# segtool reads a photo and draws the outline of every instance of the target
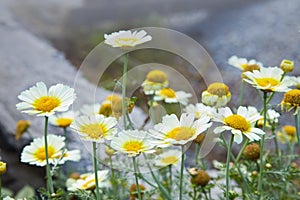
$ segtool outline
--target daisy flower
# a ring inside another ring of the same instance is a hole
[[[224,106],[229,102],[231,98],[231,94],[227,85],[226,85],[222,83],[216,82],[211,84],[210,84],[207,89],[203,92],[202,93],[202,103],[208,106],[212,106],[217,108],[220,107]]]
[[[66,111],[68,112],[60,113],[62,114],[53,115],[49,117],[49,123],[55,126],[57,126],[63,128],[69,127],[72,123],[74,119],[78,114],[77,112],[71,111]]]
[[[254,72],[245,72],[244,74],[246,78],[244,78],[244,81],[248,82],[250,84],[254,87],[263,91],[268,92],[285,92],[289,90],[290,82],[285,78],[281,81],[284,71],[277,67],[261,67],[259,71],[257,70],[252,71]]]
[[[116,134],[118,128],[114,128],[117,123],[117,122],[116,118],[112,117],[106,117],[102,115],[98,115],[88,116],[81,116],[77,119],[75,120],[71,126],[71,128],[77,131],[77,132],[84,140],[102,143],[104,142],[104,139],[109,140]]]
[[[167,115],[162,118],[162,123],[156,124],[152,130],[149,130],[150,134],[155,138],[159,140],[157,146],[162,147],[173,145],[184,145],[193,140],[197,138],[197,136],[208,129],[213,123],[209,123],[210,117],[204,116],[195,121],[194,120],[195,118],[193,114],[187,114],[185,113],[181,115],[180,121],[175,114]]]
[[[132,157],[133,156],[137,156],[141,153],[151,153],[155,152],[153,139],[149,138],[148,133],[144,131],[134,130],[126,130],[128,131],[123,131],[118,133],[118,136],[116,136],[112,139],[111,144],[111,148],[112,148],[120,152],[128,154],[128,156]]]
[[[275,124],[273,123],[277,124],[279,121],[280,114],[274,110],[273,109],[269,109],[268,111],[267,109],[267,119],[271,124]]]
[[[161,154],[156,157],[155,161],[155,165],[161,167],[165,167],[171,165],[175,165],[180,163],[181,159],[182,152],[180,150],[170,149],[171,150],[167,150]]]
[[[43,116],[47,116],[47,117],[52,115],[56,112],[63,112],[68,110],[70,105],[73,103],[76,97],[74,90],[68,86],[61,84],[57,84],[50,87],[48,91],[45,83],[39,81],[36,85],[21,93],[18,97],[22,102],[16,105],[17,109],[23,111],[21,112],[27,113],[32,115]]]
[[[284,110],[284,109],[288,111],[288,112],[292,110],[293,109],[295,110],[294,115],[295,115],[299,112],[300,106],[300,90],[298,89],[292,89],[285,93],[283,99],[280,104],[281,105],[281,109]]]
[[[69,191],[84,190],[93,190],[96,188],[96,184],[95,177],[94,173],[86,173],[88,174],[81,175],[77,180],[73,180],[72,183],[69,179],[69,185],[68,189]],[[100,186],[101,188],[105,187],[109,187],[110,185],[108,182],[108,170],[103,170],[101,171],[97,171],[99,188]]]
[[[188,101],[188,97],[189,99],[192,95],[183,91],[176,91],[176,93],[173,89],[169,88],[165,88],[155,92],[154,101],[162,101],[162,100],[166,103],[179,103],[183,105],[187,105]]]
[[[264,65],[260,62],[258,62],[255,60],[254,59],[248,60],[245,58],[240,58],[234,55],[235,56],[231,56],[228,60],[228,64],[229,64],[239,69],[244,72],[248,71],[259,70],[261,66],[262,68],[263,66]]]
[[[197,119],[198,119],[202,116],[207,116],[211,118],[213,117],[213,115],[216,111],[216,109],[214,107],[206,106],[205,105],[201,103],[198,103],[194,105],[192,104],[188,105],[185,109],[186,114],[187,113],[194,114]]]
[[[145,30],[131,32],[130,30],[124,31],[125,30],[120,30],[122,31],[112,33],[110,34],[106,34],[104,35],[105,41],[103,41],[107,44],[112,46],[113,47],[134,47],[140,44],[142,44],[151,40],[152,40],[152,38],[149,34],[148,36],[146,31],[143,31]]]
[[[45,166],[46,164],[46,160],[45,147],[44,138],[35,138],[29,145],[25,146],[21,154],[21,162],[32,164],[30,165]],[[65,145],[65,137],[58,136],[54,135],[49,135],[47,136],[48,142],[48,156],[49,162],[50,164],[54,164],[58,158],[60,158],[62,154],[62,151]]]
[[[243,135],[244,135],[251,141],[249,142],[256,140],[256,141],[261,139],[259,135],[261,135],[265,134],[262,130],[258,128],[254,128],[255,122],[261,118],[261,117],[258,112],[256,115],[255,113],[248,108],[241,106],[237,109],[237,114],[233,114],[229,107],[223,108],[219,108],[214,118],[214,121],[223,123],[225,125],[215,128],[214,131],[217,135],[218,134],[224,131],[229,130],[234,134],[234,141],[239,144],[241,143],[243,139]]]
[[[286,78],[290,80],[291,84],[291,86],[294,86],[298,89],[300,89],[300,76],[296,77],[297,76],[287,76]]]
[[[295,126],[287,125],[285,126],[283,126],[280,131],[277,132],[277,137],[280,142],[284,144],[287,143],[296,143],[297,141],[296,128]]]
[[[158,70],[153,70],[147,73],[146,79],[142,84],[143,90],[146,95],[151,95],[155,94],[156,91],[168,87],[169,83],[167,75],[165,72]]]
[[[58,162],[58,164],[63,164],[67,161],[71,161],[76,162],[80,161],[81,157],[81,155],[80,150],[67,150],[65,149],[61,154],[60,156],[59,154],[59,157],[56,162]]]
[[[83,105],[81,109],[80,110],[80,111],[83,115],[90,116],[94,115],[99,114],[99,110],[101,105],[99,104],[87,104]]]

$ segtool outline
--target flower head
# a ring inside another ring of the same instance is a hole
[[[284,109],[288,111],[292,110],[293,109],[295,110],[294,114],[297,114],[300,108],[300,90],[298,89],[292,89],[285,93],[282,101],[280,105],[281,105],[281,109],[284,110]]]
[[[297,141],[296,128],[295,126],[287,125],[285,126],[283,126],[280,131],[277,132],[277,138],[278,138],[280,142],[285,143],[296,143]]]
[[[255,61],[257,60],[252,59],[248,61],[246,58],[240,58],[236,56],[233,56],[228,59],[228,64],[229,64],[239,69],[243,72],[250,71],[252,72],[254,70],[258,70],[264,65],[260,62]]]
[[[256,143],[252,143],[248,145],[247,145],[243,153],[244,156],[248,159],[253,161],[257,160],[260,156],[260,148],[258,144]]]
[[[111,140],[112,137],[116,134],[117,130],[117,129],[113,127],[117,124],[117,122],[116,118],[112,117],[106,117],[102,115],[94,115],[90,116],[81,116],[77,119],[75,120],[71,126],[84,140],[98,142],[98,143],[102,143],[106,140]]]
[[[289,90],[290,82],[285,78],[281,80],[284,73],[280,68],[276,67],[261,67],[260,70],[255,70],[252,72],[245,72],[244,74],[245,76],[244,81],[245,81],[252,85],[252,86],[265,92],[285,92]]]
[[[128,154],[128,156],[137,156],[141,153],[151,153],[155,152],[154,147],[155,147],[155,143],[154,143],[152,138],[149,137],[147,132],[143,131],[135,130],[126,130],[128,131],[123,131],[118,133],[118,136],[116,136],[112,139],[111,143],[111,147],[116,150],[120,152]]]
[[[191,168],[189,171],[190,175],[192,176],[191,179],[191,183],[197,186],[202,186],[202,187],[207,185],[208,184],[210,180],[210,176],[208,175],[206,171],[197,169],[198,168]]]
[[[189,104],[185,109],[186,114],[187,113],[194,114],[197,119],[198,119],[203,116],[207,116],[211,118],[213,117],[213,115],[216,111],[217,110],[213,107],[207,106],[201,103],[198,103],[194,105],[193,104]]]
[[[4,162],[0,161],[0,176],[6,173],[7,168],[6,167],[7,164]]]
[[[149,130],[150,134],[157,139],[158,139],[159,143],[157,145],[160,147],[164,147],[172,145],[184,145],[194,140],[199,135],[208,129],[213,123],[209,123],[210,118],[206,116],[200,118],[194,121],[195,118],[193,114],[189,114],[183,113],[179,120],[175,114],[163,116],[162,123],[156,124],[152,130]]]
[[[281,65],[280,63],[280,67],[284,72],[288,73],[286,72],[292,72],[294,68],[294,62],[290,60],[282,60]]]
[[[179,91],[175,92],[173,89],[169,88],[165,88],[158,91],[157,90],[154,97],[154,101],[159,101],[163,100],[166,103],[179,103],[183,105],[187,105],[188,101],[188,97],[189,99],[192,95],[183,91]]]
[[[290,81],[292,86],[294,86],[298,89],[300,89],[300,76],[297,77],[293,76],[287,76],[287,77]]]
[[[82,175],[77,179],[72,180],[68,180],[69,182],[68,186],[69,185],[68,189],[69,191],[84,190],[93,190],[96,188],[96,184],[95,177],[94,173],[88,173]],[[101,171],[97,171],[99,188],[100,187],[102,188],[104,187],[108,187],[109,185],[107,178],[108,180],[108,170],[103,170]]]
[[[148,36],[146,31],[143,31],[145,30],[131,32],[130,30],[124,31],[125,30],[120,30],[122,31],[112,33],[108,35],[109,34],[105,34],[104,36],[105,40],[105,43],[112,46],[113,47],[134,47],[140,44],[142,44],[151,40],[152,38],[149,34]]]
[[[74,90],[68,86],[62,85],[64,84],[59,84],[51,86],[48,91],[46,85],[42,82],[38,82],[36,85],[21,93],[18,97],[22,102],[17,104],[16,106],[18,110],[22,110],[22,112],[27,113],[32,115],[36,114],[38,116],[50,116],[57,112],[62,112],[67,111],[69,107],[74,101],[76,97]]]
[[[155,165],[158,166],[163,167],[171,165],[175,165],[180,163],[182,152],[178,150],[172,149],[164,151],[162,154],[161,154],[156,157],[155,161]]]
[[[202,103],[208,106],[220,107],[224,106],[229,102],[231,98],[231,94],[227,85],[226,85],[222,83],[217,82],[210,84],[207,89],[202,94]]]
[[[30,122],[26,120],[19,120],[16,125],[15,138],[17,140],[19,140],[28,129],[30,126]]]
[[[155,93],[156,91],[168,87],[169,83],[168,78],[166,73],[160,70],[153,70],[147,73],[146,79],[142,84],[143,89],[145,94],[148,95],[156,94]]]
[[[50,124],[63,128],[65,128],[71,125],[74,119],[78,114],[77,112],[72,111],[68,111],[57,115],[53,115],[49,117],[49,120]]]
[[[220,108],[219,107],[218,112],[215,116],[214,120],[218,122],[220,122],[224,124],[223,126],[220,126],[214,129],[214,132],[217,134],[227,130],[230,130],[234,136],[234,141],[239,144],[241,143],[243,139],[243,135],[247,137],[250,141],[256,140],[260,140],[260,137],[257,135],[261,135],[265,134],[261,129],[255,128],[254,129],[255,122],[261,118],[259,114],[252,111],[251,107],[249,108],[244,107],[240,106],[237,111],[237,114],[233,114],[229,107],[224,108]]]
[[[102,103],[100,107],[99,114],[101,114],[107,117],[112,116],[118,118],[121,116],[122,116],[122,97],[116,94],[114,94],[107,96],[107,98]],[[130,114],[129,110],[128,111]],[[127,108],[128,110],[128,107]]]

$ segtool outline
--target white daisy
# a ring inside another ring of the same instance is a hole
[[[43,166],[47,165],[46,164],[46,160],[45,147],[44,138],[35,138],[29,145],[25,146],[21,154],[21,162],[28,163],[32,165]],[[49,164],[53,164],[61,157],[63,148],[64,148],[65,144],[64,139],[65,141],[65,137],[53,135],[49,135],[47,136],[48,142],[48,152]]]
[[[211,84],[206,88],[208,89],[203,92],[202,93],[202,103],[208,106],[216,107],[216,108],[225,106],[231,99],[231,94],[227,85],[226,85],[222,83],[216,82]]]
[[[294,86],[298,89],[300,89],[300,76],[296,77],[297,76],[286,76],[287,79],[291,82],[291,86]]]
[[[94,190],[96,187],[95,174],[93,173],[88,173],[90,174],[86,174],[78,179],[72,182],[68,188],[69,191],[84,190]],[[108,170],[104,170],[100,171],[97,171],[98,179],[98,184],[100,188],[107,187],[111,186],[110,185],[108,182]]]
[[[224,125],[225,126],[220,126],[214,129],[214,132],[217,134],[227,130],[230,130],[234,136],[234,141],[239,144],[241,143],[243,139],[243,135],[244,135],[251,141],[255,140],[257,141],[261,139],[259,135],[261,135],[265,134],[262,130],[258,128],[254,128],[255,122],[261,118],[262,117],[258,114],[260,113],[255,114],[253,109],[253,112],[248,108],[240,106],[237,111],[237,114],[233,114],[229,107],[223,108],[219,108],[218,111],[215,116],[214,121],[223,123]]]
[[[155,144],[152,138],[149,138],[148,133],[144,131],[134,130],[126,130],[128,131],[123,131],[118,133],[118,136],[116,136],[112,139],[111,144],[111,148],[112,148],[120,152],[128,154],[128,156],[137,156],[141,153],[151,153],[155,152],[154,148],[154,144]]]
[[[174,149],[170,149],[165,151],[161,154],[156,157],[155,160],[155,164],[156,166],[163,167],[171,165],[176,165],[180,163],[181,163],[181,158],[182,152],[179,150]]]
[[[50,116],[49,119],[49,123],[55,126],[56,126],[60,127],[65,128],[71,125],[74,119],[78,114],[78,112],[76,112],[69,110],[71,111],[64,112],[60,114]]]
[[[153,70],[147,73],[146,79],[142,84],[143,90],[146,95],[151,95],[155,94],[156,91],[168,87],[169,83],[167,75],[165,72],[158,70]]]
[[[212,118],[214,114],[216,111],[216,109],[214,107],[206,106],[205,105],[201,103],[198,103],[194,105],[193,104],[189,104],[185,109],[185,112],[190,114],[194,114],[197,119],[198,119],[203,116],[207,116],[211,118]]]
[[[131,32],[130,30],[124,31],[125,30],[120,30],[122,31],[112,33],[108,35],[109,34],[105,34],[104,36],[105,40],[104,42],[107,44],[112,46],[113,47],[134,47],[137,45],[150,41],[152,38],[149,34],[148,36],[146,31],[143,31],[145,30]]]
[[[98,104],[87,104],[83,105],[81,109],[80,110],[80,111],[83,115],[90,116],[94,115],[99,114],[100,106],[102,105]]]
[[[156,146],[163,147],[174,145],[184,145],[189,142],[194,140],[197,136],[208,129],[213,123],[209,123],[210,117],[204,116],[195,121],[194,120],[195,118],[193,114],[187,114],[185,113],[181,115],[180,120],[178,120],[177,116],[174,114],[163,116],[162,123],[156,124],[152,130],[149,130],[150,134],[160,142]]]
[[[80,161],[81,157],[81,155],[80,150],[70,150],[64,149],[60,156],[59,157],[55,162],[58,162],[58,164],[63,164],[67,161],[71,161],[76,162]]]
[[[50,116],[57,112],[63,112],[68,110],[70,105],[73,103],[76,97],[74,90],[68,86],[61,84],[57,84],[50,87],[48,92],[46,85],[42,82],[38,82],[36,85],[21,93],[18,97],[22,102],[17,104],[16,106],[18,110],[22,110],[22,112],[27,113],[32,115],[36,114],[38,116]]]
[[[106,140],[111,140],[111,139],[116,133],[118,128],[114,128],[117,123],[117,122],[116,118],[112,117],[106,117],[102,115],[98,115],[86,116],[81,116],[77,119],[75,119],[75,120],[71,126],[72,129],[76,130],[79,135],[81,135],[84,140],[102,143]]]
[[[263,67],[263,64],[260,62],[258,62],[255,60],[254,59],[248,60],[245,58],[240,58],[234,55],[235,56],[231,56],[228,60],[228,64],[229,64],[239,69],[244,72],[249,71],[253,71],[253,69],[260,69],[258,68]]]
[[[169,88],[165,88],[155,92],[154,101],[162,101],[162,100],[167,103],[179,103],[183,105],[187,105],[188,101],[188,98],[192,97],[192,95],[183,91],[176,91],[176,93],[173,89]]]
[[[252,71],[254,72],[249,72],[249,71],[244,73],[245,77],[243,80],[247,82],[256,88],[266,92],[285,92],[289,90],[290,82],[289,80],[285,78],[281,81],[284,71],[277,67],[261,67],[259,71],[257,70]]]
[[[272,124],[276,123],[274,124],[277,124],[279,121],[280,114],[274,110],[273,109],[269,109],[268,111],[267,109],[267,117],[268,121]]]

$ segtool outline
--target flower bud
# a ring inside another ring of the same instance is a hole
[[[210,180],[210,176],[203,170],[200,170],[193,168],[189,170],[189,174],[190,173],[192,177],[191,178],[191,183],[197,186],[202,186],[202,187],[207,185]]]
[[[256,143],[252,143],[248,145],[247,145],[243,153],[244,156],[248,159],[253,161],[257,160],[260,156],[260,148],[258,144]]]
[[[289,60],[282,60],[281,65],[280,63],[280,67],[284,72],[288,73],[286,72],[292,72],[294,68],[294,62]]]
[[[4,174],[5,174],[7,169],[6,168],[6,163],[5,162],[1,162],[0,160],[0,176]]]

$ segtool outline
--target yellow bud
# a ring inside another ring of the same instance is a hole
[[[0,160],[0,175],[2,175],[6,173],[6,163],[5,162],[1,162]]]
[[[20,139],[30,126],[30,122],[25,120],[19,120],[16,125],[15,139],[18,140]]]
[[[105,149],[105,153],[109,156],[113,156],[116,151],[113,149],[109,147],[106,147]]]
[[[281,65],[280,63],[280,67],[284,72],[288,73],[286,72],[292,72],[294,68],[294,62],[289,60],[282,60]]]

